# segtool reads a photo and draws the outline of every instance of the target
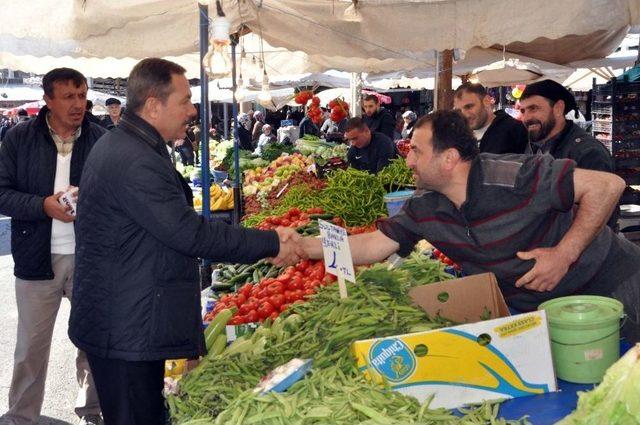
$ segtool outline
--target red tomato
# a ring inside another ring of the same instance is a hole
[[[313,280],[311,283],[312,287],[316,288],[322,285],[322,284],[321,280]]]
[[[281,224],[282,220],[280,217],[272,217],[271,219],[271,223],[277,226]]]
[[[296,215],[300,215],[301,214],[301,210],[299,208],[293,207],[295,208],[291,208],[288,213],[292,216]]]
[[[324,277],[324,273],[319,271],[314,271],[309,275],[309,279],[312,280],[322,280]]]
[[[280,306],[280,312],[284,312],[290,305],[289,303],[285,303]]]
[[[284,286],[282,282],[275,282],[268,285],[266,290],[269,295],[282,294],[285,290]]]
[[[317,292],[314,289],[310,288],[304,290],[304,298],[306,298],[310,296],[315,294]]]
[[[260,318],[256,310],[252,310],[246,314],[245,318],[247,322],[248,323],[252,323],[257,322]]]
[[[228,325],[237,325],[242,323],[240,318],[244,319],[243,316],[236,315],[238,316],[233,317],[229,320]]]
[[[269,299],[269,303],[275,308],[273,309],[278,309],[284,304],[286,300],[284,295],[280,293],[281,294],[276,294],[272,295]]]
[[[296,289],[294,292],[294,296],[296,300],[298,300],[302,299],[304,294],[303,290],[299,289]]]
[[[243,293],[239,293],[236,298],[237,305],[239,306],[244,304],[247,300],[247,296]]]
[[[280,224],[285,227],[287,227],[291,225],[291,221],[287,218],[283,218]]]
[[[269,295],[266,290],[267,289],[260,289],[256,295],[254,296],[257,298],[260,300],[261,300]]]
[[[238,309],[239,314],[245,315],[252,311],[252,306],[248,303],[244,303],[239,307],[239,311]]]
[[[303,272],[309,267],[310,263],[310,261],[308,260],[304,260],[300,262],[295,266],[295,267],[297,271],[299,271]]]
[[[260,304],[257,310],[258,315],[261,319],[265,319],[269,317],[274,311],[274,307],[267,301],[265,300]]]
[[[247,283],[241,287],[237,292],[242,294],[247,298],[249,298],[251,291],[253,287],[253,284],[249,283]]]
[[[302,288],[303,286],[303,278],[300,276],[296,276],[292,277],[288,285],[288,289],[293,290],[298,290]]]
[[[284,272],[284,273],[277,277],[276,280],[276,281],[283,282],[287,282],[291,279],[292,273],[286,272]]]
[[[293,291],[287,290],[284,292],[285,302],[288,303],[292,303],[294,300],[295,302],[295,292]]]
[[[279,316],[279,311],[275,311],[268,317],[273,321]]]

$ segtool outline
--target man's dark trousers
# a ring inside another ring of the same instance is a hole
[[[116,359],[104,359],[87,353],[88,360],[92,371],[99,398],[105,425],[164,425],[166,412],[162,393],[164,382],[164,361],[127,361]]]

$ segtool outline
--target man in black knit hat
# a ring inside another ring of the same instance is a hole
[[[520,108],[524,125],[527,129],[529,142],[525,153],[547,153],[558,159],[568,158],[574,160],[579,168],[589,169],[598,171],[613,172],[614,166],[610,152],[604,145],[573,122],[564,118],[568,113],[575,113],[577,118],[578,109],[574,96],[562,85],[552,80],[544,80],[533,84],[527,85],[520,99]],[[615,230],[617,225],[618,209],[616,208],[608,222],[608,226]]]

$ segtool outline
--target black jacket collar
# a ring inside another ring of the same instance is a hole
[[[166,150],[165,146],[165,142],[159,132],[149,123],[135,113],[124,112],[120,121],[119,128],[121,128],[125,131],[143,140],[156,150],[161,147]]]

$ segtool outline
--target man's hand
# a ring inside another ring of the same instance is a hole
[[[516,287],[523,287],[527,289],[541,292],[553,290],[566,274],[570,266],[573,262],[556,247],[551,248],[539,248],[526,252],[518,252],[517,255],[522,260],[535,260],[535,264],[533,268],[518,280],[516,282]]]
[[[301,246],[302,246],[308,258],[316,260],[317,259],[323,259],[323,253],[322,242],[320,238],[310,236],[302,238]]]
[[[73,222],[76,218],[70,214],[71,208],[64,206],[60,204],[59,199],[65,192],[59,192],[44,199],[44,211],[46,215],[52,218],[66,223]]]
[[[296,264],[303,259],[308,258],[301,244],[302,240],[301,236],[292,228],[279,227],[275,229],[278,234],[280,242],[280,250],[277,257],[270,259],[272,263],[280,267]]]

